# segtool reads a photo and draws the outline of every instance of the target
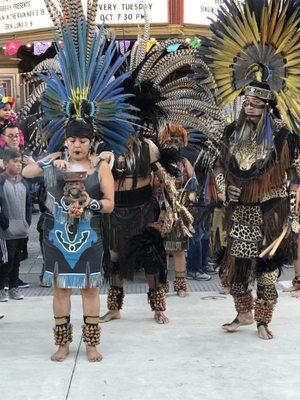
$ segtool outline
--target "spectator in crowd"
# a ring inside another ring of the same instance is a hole
[[[7,149],[13,149],[21,152],[22,156],[22,162],[23,166],[29,165],[28,163],[33,161],[32,156],[31,158],[30,153],[25,150],[24,149],[21,143],[20,131],[18,125],[12,122],[8,122],[2,126],[2,130],[0,132],[0,172],[4,171],[3,155]],[[22,250],[21,260],[27,259],[28,255],[27,246],[28,238],[24,242],[24,247]],[[28,283],[24,282],[20,278],[19,283],[19,287],[24,288],[30,287]],[[29,180],[27,183],[31,192],[31,197],[33,197],[32,188],[32,182]]]
[[[193,144],[188,144],[182,151],[182,156],[187,158],[194,167],[195,172],[198,182],[198,186],[197,201],[190,205],[190,210],[194,218],[194,226],[195,232],[193,236],[190,240],[187,252],[187,279],[192,280],[203,280],[207,281],[211,279],[211,276],[206,272],[209,250],[209,235],[211,220],[211,209],[208,208],[208,202],[205,198],[204,194],[207,180],[207,171],[200,166],[197,162],[197,158],[199,154],[199,147]]]
[[[0,266],[0,301],[4,302],[8,300],[8,295],[4,289],[6,277],[9,281],[9,298],[16,300],[24,299],[19,290],[19,268],[24,241],[28,236],[28,232],[31,221],[31,205],[30,192],[27,183],[21,176],[22,166],[22,158],[21,153],[14,149],[7,149],[3,155],[4,171],[0,176],[0,205],[1,209],[0,216],[0,239],[6,240],[7,255],[8,261]]]
[[[1,129],[1,133],[0,137],[3,145],[0,148],[0,155],[1,159],[6,149],[13,149],[20,150],[20,139],[19,135],[18,126],[12,123],[6,123],[8,124],[2,126]]]
[[[6,262],[8,261],[7,254],[6,241],[2,239],[0,239],[0,266],[1,266]],[[0,319],[4,318],[4,314],[0,313]]]
[[[21,143],[19,132],[19,128],[18,125],[12,122],[8,122],[4,125],[0,125],[0,138],[1,142],[0,147],[0,159],[2,159],[2,156],[6,149],[15,149],[21,152],[23,157],[22,162],[26,164],[31,161],[30,154],[30,153],[25,150]]]
[[[211,224],[211,219],[212,209],[210,206],[209,202],[205,197],[205,190],[207,178],[207,173],[203,172],[201,175],[198,171],[197,176],[199,184],[198,195],[198,199],[197,203],[194,203],[192,209],[192,213],[194,217],[194,225],[195,233],[191,239],[187,254],[187,279],[194,280],[203,280],[207,281],[211,279],[211,276],[207,273],[207,269],[209,250],[209,235]]]
[[[14,112],[13,109],[15,102],[14,98],[10,96],[6,96],[8,97],[1,97],[0,100],[0,130],[4,128],[6,125],[11,124],[18,126],[18,122],[18,118]],[[18,127],[19,143],[23,147],[25,143],[24,140],[24,136],[22,132]],[[1,136],[0,139],[0,148],[6,147],[6,142],[5,138]]]

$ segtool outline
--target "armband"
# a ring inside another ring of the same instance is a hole
[[[100,212],[103,208],[103,202],[102,204],[101,200],[91,199],[88,205],[87,204],[87,208],[91,210],[92,211],[96,211]]]
[[[300,157],[298,154],[298,157],[293,160],[292,167],[295,168],[296,173],[298,180],[300,177]]]
[[[288,217],[288,221],[292,231],[298,234],[299,232],[300,227],[299,222],[299,211],[297,205],[297,195],[296,191],[290,191],[289,197],[290,203],[290,212]]]
[[[114,165],[115,159],[115,158],[114,154],[110,151],[104,151],[100,153],[99,157],[99,161],[106,161],[109,165],[110,169],[112,170]]]
[[[158,169],[158,161],[152,163],[151,162],[150,167],[153,172],[156,172]]]
[[[223,195],[225,199],[226,195],[226,186],[224,174],[221,172],[216,175],[215,180],[217,193]]]

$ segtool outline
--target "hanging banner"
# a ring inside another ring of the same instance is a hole
[[[142,1],[130,0],[100,0],[97,17],[97,24],[105,23],[108,25],[117,24],[115,25],[144,24],[144,5],[148,13],[151,24],[161,24],[168,23],[169,19],[168,6],[168,0],[146,0]],[[43,29],[52,27],[52,23],[49,15],[43,0],[0,0],[0,35],[22,31]],[[58,5],[58,0],[53,0],[54,4]],[[83,0],[84,8],[86,7],[86,2]]]
[[[184,0],[184,24],[191,24],[208,26],[211,22],[210,19],[216,19],[216,15],[215,15],[218,11],[219,7],[224,4],[224,0]]]

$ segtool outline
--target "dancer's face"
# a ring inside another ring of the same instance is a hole
[[[69,137],[66,141],[66,145],[68,148],[69,154],[71,158],[75,161],[83,161],[87,159],[88,159],[89,155],[90,147],[91,144],[89,139],[88,138]]]
[[[179,151],[184,147],[184,142],[182,137],[180,136],[175,136],[171,137],[166,141],[162,143],[162,147]]]
[[[246,96],[245,101],[245,111],[246,115],[254,118],[258,118],[263,114],[265,107],[265,102],[262,100],[256,97],[248,96]]]

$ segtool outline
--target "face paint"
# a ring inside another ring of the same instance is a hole
[[[265,108],[266,106],[266,104],[256,104],[247,99],[243,102],[243,104],[244,108],[249,107],[250,107],[254,109],[261,109],[261,110]]]

